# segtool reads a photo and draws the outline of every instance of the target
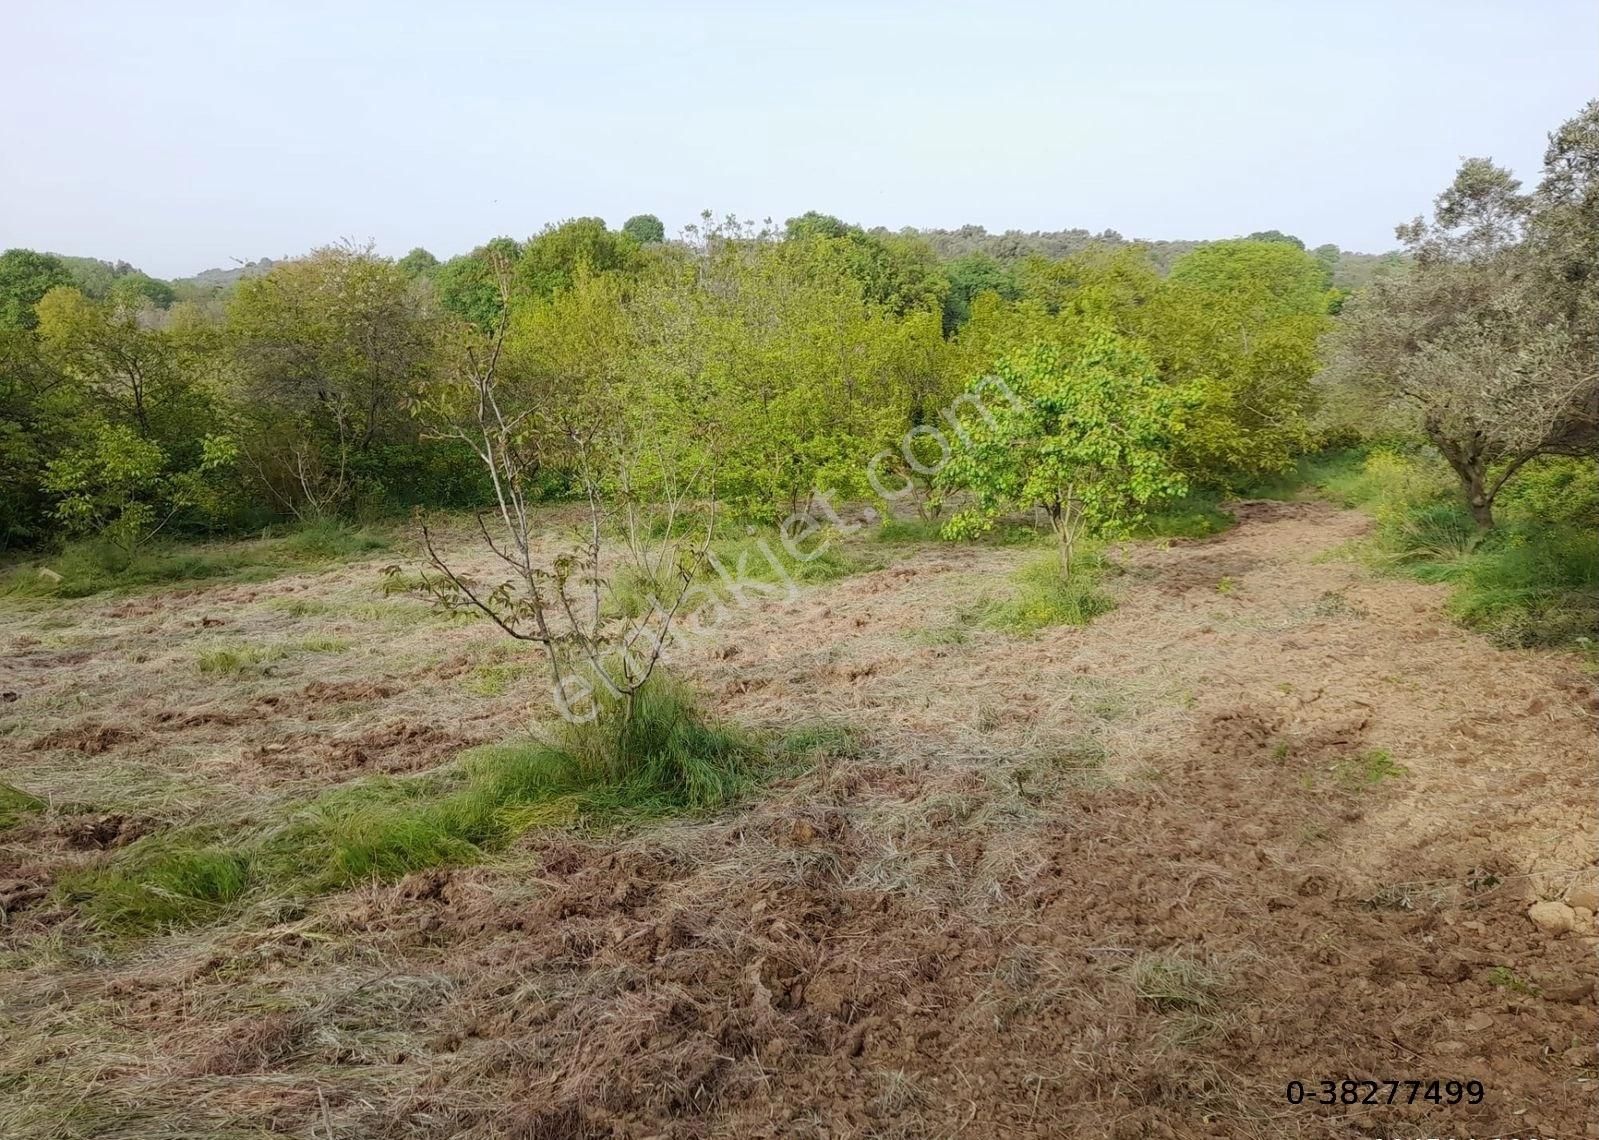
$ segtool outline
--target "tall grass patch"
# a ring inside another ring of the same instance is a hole
[[[1012,598],[987,605],[981,616],[986,625],[1018,632],[1030,632],[1056,625],[1084,625],[1115,608],[1115,600],[1101,589],[1101,581],[1108,568],[1101,550],[1090,547],[1077,551],[1070,576],[1062,576],[1059,560],[1054,553],[1043,554],[1024,564],[1014,575],[1016,589]]]

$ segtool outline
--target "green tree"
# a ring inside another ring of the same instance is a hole
[[[52,255],[14,247],[0,254],[0,328],[32,329],[37,325],[35,306],[51,289],[71,285],[71,276],[62,260]]]
[[[1311,442],[1310,414],[1317,404],[1312,380],[1319,369],[1318,339],[1328,327],[1330,298],[1322,263],[1295,245],[1284,242],[1237,241],[1212,243],[1183,257],[1156,291],[1139,319],[1143,337],[1169,384],[1192,385],[1199,398],[1180,446],[1179,462],[1196,481],[1233,487],[1256,475],[1285,469]]]
[[[501,236],[466,254],[450,259],[435,270],[433,279],[439,302],[445,310],[466,320],[481,331],[489,331],[498,326],[503,304],[502,282],[508,280],[521,256],[521,246],[514,239]]]
[[[987,530],[1005,513],[1037,506],[1047,511],[1055,535],[1062,577],[1069,577],[1075,552],[1084,534],[1123,534],[1140,519],[1144,506],[1158,499],[1182,493],[1186,483],[1170,459],[1171,446],[1181,432],[1188,403],[1186,394],[1161,382],[1151,360],[1132,343],[1106,327],[1088,325],[1069,349],[1045,343],[1001,357],[990,375],[973,381],[966,391],[990,411],[968,423],[962,442],[939,476],[943,486],[972,494],[974,502],[944,525],[948,538],[972,537]]]
[[[629,234],[608,230],[603,219],[595,217],[568,219],[557,225],[549,225],[527,242],[516,265],[513,277],[513,291],[519,295],[546,297],[570,287],[581,271],[631,273],[641,266],[639,243]]]
[[[1560,211],[1579,209],[1588,190],[1561,186],[1568,161],[1558,140],[1551,148],[1554,182],[1548,195],[1526,195],[1510,172],[1485,159],[1468,159],[1436,201],[1432,219],[1418,218],[1396,230],[1413,258],[1408,274],[1376,282],[1346,306],[1332,341],[1333,357],[1328,379],[1363,394],[1371,404],[1399,406],[1455,472],[1465,502],[1480,528],[1493,527],[1496,497],[1524,464],[1542,454],[1590,454],[1594,447],[1594,409],[1599,397],[1590,319],[1595,310],[1593,245],[1580,223],[1572,228],[1572,243],[1552,236],[1568,226]]]
[[[297,516],[338,512],[358,488],[381,494],[386,488],[385,465],[401,460],[417,444],[417,429],[409,408],[436,373],[439,327],[424,290],[418,290],[397,265],[366,247],[344,245],[319,249],[303,259],[277,264],[267,275],[242,281],[227,308],[239,392],[252,428],[242,440],[243,454],[262,488]]]
[[[988,255],[981,253],[971,253],[951,260],[943,267],[950,284],[943,308],[943,326],[946,334],[954,334],[970,319],[974,300],[983,293],[992,293],[1004,300],[1015,300],[1020,294],[1013,272]]]
[[[622,232],[640,245],[656,244],[665,241],[665,227],[659,218],[651,213],[631,216],[623,225]]]
[[[423,247],[415,247],[397,261],[397,266],[411,279],[429,276],[440,266],[439,259]]]

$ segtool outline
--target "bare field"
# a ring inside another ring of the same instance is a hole
[[[0,833],[0,1137],[791,1137],[1596,1135],[1594,702],[1591,677],[1572,654],[1498,650],[1448,621],[1439,587],[1380,578],[1338,552],[1366,531],[1364,517],[1320,503],[1238,504],[1239,526],[1210,540],[1128,544],[1108,585],[1119,606],[1087,626],[1013,636],[971,618],[1032,552],[995,546],[851,543],[883,566],[741,610],[673,664],[716,716],[761,732],[822,726],[849,740],[716,815],[629,827],[534,826],[485,859],[322,895],[252,897],[195,927],[138,937],[98,930],[60,884],[175,828],[248,833],[341,784],[433,772],[473,745],[514,736],[548,708],[540,665],[485,624],[450,619],[383,587],[383,566],[417,561],[404,550],[313,574],[64,602],[17,602],[0,613],[0,779],[47,802]],[[1288,1082],[1345,1081],[1482,1081],[1482,1102],[1289,1104]],[[1528,906],[1564,898],[1574,929],[1534,926]]]

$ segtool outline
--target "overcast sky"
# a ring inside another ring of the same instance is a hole
[[[1358,251],[1392,247],[1392,225],[1424,209],[1464,155],[1489,155],[1533,182],[1547,133],[1599,92],[1599,4],[1592,0],[1341,0],[1129,0],[1044,4],[994,3],[570,4],[459,2],[45,3],[0,0],[0,104],[7,108],[0,131],[0,244],[130,261],[159,276],[176,276],[352,237],[397,255],[418,244],[446,257],[502,233],[524,237],[565,216],[658,214],[673,232],[705,208],[757,219],[819,209],[865,225],[1116,230],[1132,238],[1212,238],[1272,227]]]

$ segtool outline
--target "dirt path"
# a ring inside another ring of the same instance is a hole
[[[962,618],[1025,556],[1015,549],[920,547],[887,567],[746,612],[679,666],[723,715],[777,727],[813,720],[849,726],[861,742],[734,813],[621,838],[535,832],[493,864],[427,875],[91,958],[59,945],[72,920],[36,914],[7,932],[0,1112],[4,1135],[445,1137],[791,1137],[1596,1135],[1592,913],[1561,935],[1534,927],[1527,906],[1594,886],[1594,705],[1574,658],[1494,649],[1448,622],[1440,589],[1378,577],[1333,553],[1366,530],[1361,516],[1315,503],[1246,503],[1237,528],[1208,541],[1132,547],[1113,586],[1121,605],[1091,626],[1017,639]],[[1314,1105],[1323,1080],[1423,1081],[1415,1103]],[[436,663],[392,668],[368,715],[374,724],[439,680]],[[1426,1081],[1481,1081],[1481,1104],[1429,1103]],[[476,630],[429,631],[440,654],[482,643]],[[509,706],[492,705],[476,730],[511,722]]]

